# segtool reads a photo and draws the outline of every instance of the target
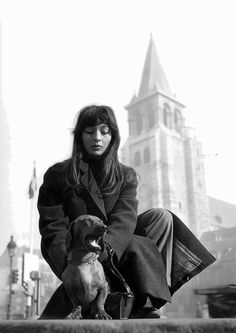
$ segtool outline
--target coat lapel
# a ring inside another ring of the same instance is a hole
[[[105,220],[107,220],[106,212],[103,199],[100,191],[98,187],[95,179],[90,168],[89,167],[88,163],[81,161],[80,164],[80,168],[83,173],[81,177],[81,181],[84,186],[89,193],[91,197],[101,212],[104,217]]]

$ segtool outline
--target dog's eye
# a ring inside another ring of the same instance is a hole
[[[84,220],[87,227],[90,227],[91,225],[91,220],[87,219],[85,220]]]

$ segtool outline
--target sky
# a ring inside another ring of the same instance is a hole
[[[43,174],[50,165],[69,156],[71,148],[71,133],[76,115],[80,108],[91,103],[100,103],[109,105],[114,108],[120,127],[123,145],[128,135],[126,106],[138,89],[148,45],[151,34],[160,59],[172,90],[179,101],[186,105],[185,116],[188,125],[196,128],[199,141],[203,144],[207,189],[207,194],[236,205],[235,188],[236,152],[235,145],[236,139],[235,122],[236,102],[235,98],[236,60],[235,33],[236,29],[235,10],[235,1],[189,0],[118,0],[66,0],[0,0],[1,48],[1,93],[10,131],[11,156],[10,167],[10,185],[12,201],[14,232],[19,242],[24,242],[24,235],[28,234],[30,221],[30,202],[27,195],[34,159],[37,167],[38,185],[41,183]]]

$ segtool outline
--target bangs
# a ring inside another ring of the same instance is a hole
[[[92,127],[102,123],[106,124],[109,128],[111,128],[115,125],[112,124],[112,120],[110,119],[110,115],[108,114],[108,110],[104,107],[99,106],[96,106],[92,107],[88,107],[85,111],[81,117],[81,119],[80,128],[83,129],[87,127]]]
[[[87,115],[86,119],[83,119],[83,121],[81,123],[82,128],[91,127],[98,125],[103,123],[109,126],[109,123],[106,117],[103,117],[99,115],[93,114],[89,115]]]

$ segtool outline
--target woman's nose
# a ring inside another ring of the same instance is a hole
[[[101,139],[101,135],[100,131],[95,131],[94,136],[94,140],[96,141],[100,141]]]

